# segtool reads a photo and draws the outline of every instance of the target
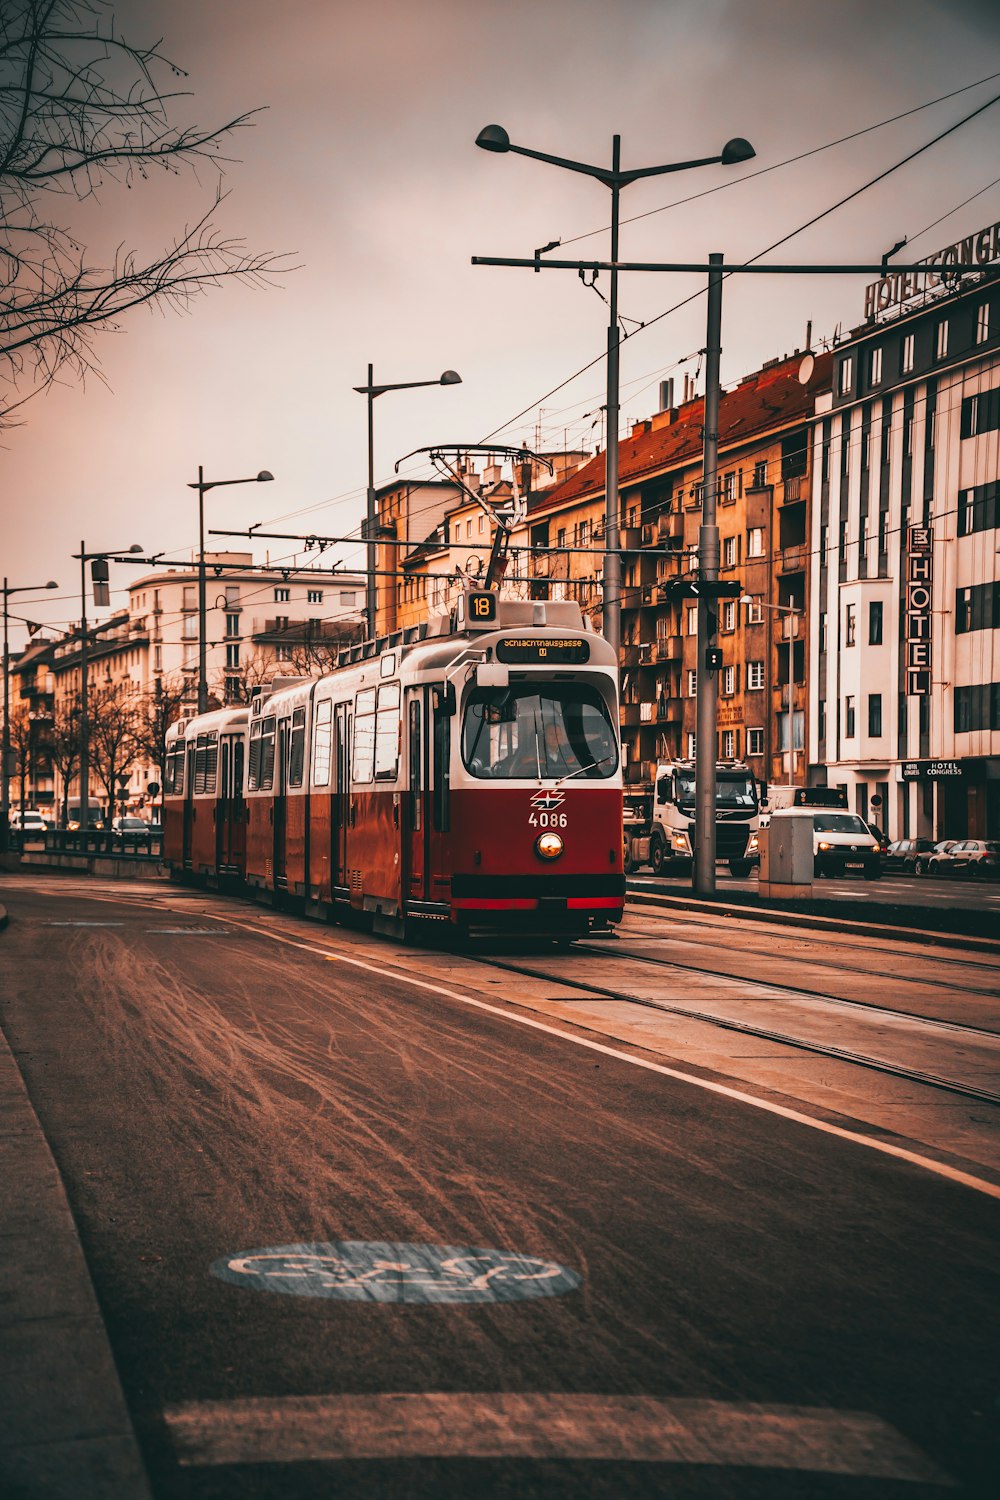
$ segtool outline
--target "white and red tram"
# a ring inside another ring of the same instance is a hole
[[[164,852],[178,878],[240,877],[250,887],[298,902],[322,916],[364,915],[376,930],[398,935],[434,921],[469,931],[509,931],[571,937],[620,921],[625,895],[616,661],[612,649],[585,622],[575,602],[506,601],[486,591],[463,594],[453,615],[344,653],[337,670],[315,679],[278,679],[245,707],[220,710],[171,726],[164,777]]]

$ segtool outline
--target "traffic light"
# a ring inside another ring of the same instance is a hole
[[[109,566],[107,558],[95,558],[91,563],[91,574],[93,587],[94,605],[100,607],[110,605],[109,582]]]

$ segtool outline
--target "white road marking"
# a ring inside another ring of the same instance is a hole
[[[820,1408],[629,1396],[462,1392],[269,1398],[182,1404],[164,1413],[182,1466],[373,1459],[440,1458],[558,1459],[717,1465],[831,1474],[952,1486],[952,1481],[897,1430],[873,1414]]]
[[[263,927],[203,912],[202,916],[216,922],[228,921],[231,927],[344,964],[428,991],[525,1027],[533,1029],[637,1067],[676,1079],[689,1085],[897,1159],[979,1193],[1000,1201],[1000,1185],[875,1137],[831,1123],[721,1083],[626,1052],[523,1015],[512,1009],[492,1005],[474,997],[419,978],[407,971],[370,963],[315,945],[282,936]],[[128,901],[128,897],[113,893],[105,897],[93,895],[90,899]]]
[[[59,921],[51,920],[42,924],[51,927],[120,927],[125,924],[120,921],[82,920],[65,920]]]

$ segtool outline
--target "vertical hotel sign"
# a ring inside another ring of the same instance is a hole
[[[908,531],[906,603],[906,695],[927,696],[931,694],[932,678],[932,593],[933,571],[933,529],[926,527],[910,527]]]

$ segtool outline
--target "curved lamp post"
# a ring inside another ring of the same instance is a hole
[[[613,136],[611,168],[599,167],[513,144],[503,126],[492,124],[480,131],[475,143],[479,148],[495,153],[514,153],[595,178],[611,190],[612,198],[610,259],[612,263],[607,342],[607,388],[606,503],[603,634],[618,654],[620,645],[621,559],[619,549],[619,485],[618,462],[619,376],[618,281],[619,201],[621,189],[639,179],[671,173],[711,164],[734,165],[755,157],[755,150],[746,139],[736,137],[727,142],[719,155],[644,168],[622,170],[620,164],[620,135]]]
[[[198,597],[199,627],[198,713],[202,715],[207,709],[207,659],[206,584],[204,534],[204,495],[213,488],[255,482],[271,482],[275,477],[267,470],[260,470],[257,475],[248,478],[204,481],[203,468],[200,464],[197,482],[189,482],[188,487],[197,489],[199,510]]]
[[[367,395],[368,470],[365,532],[367,539],[366,623],[369,638],[374,638],[376,631],[377,596],[376,589],[376,513],[374,473],[373,414],[374,399],[389,391],[438,385],[447,386],[462,383],[461,376],[453,370],[445,370],[438,379],[374,384],[373,379],[373,366],[369,363],[367,384],[353,388],[357,393]]]

